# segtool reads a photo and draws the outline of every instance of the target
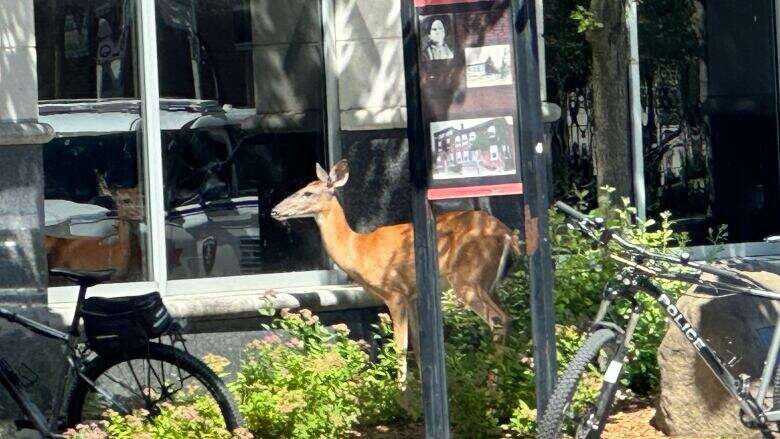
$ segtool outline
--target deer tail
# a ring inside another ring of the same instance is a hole
[[[502,280],[514,271],[515,266],[520,259],[521,253],[519,241],[516,236],[508,234],[504,236],[504,241],[495,280],[491,287],[491,291],[495,291],[495,289]]]

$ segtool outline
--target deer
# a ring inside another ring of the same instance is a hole
[[[318,226],[326,252],[336,265],[365,290],[381,299],[388,309],[393,327],[393,342],[399,357],[398,382],[405,382],[407,370],[406,358],[409,344],[410,328],[416,360],[419,366],[418,320],[416,306],[417,298],[413,226],[409,223],[380,227],[369,233],[357,233],[350,226],[335,191],[347,183],[349,175],[348,162],[342,159],[333,166],[329,173],[316,163],[317,179],[278,203],[271,211],[271,217],[280,221],[298,218],[313,218]],[[488,325],[498,342],[505,340],[509,329],[510,320],[495,292],[501,280],[508,274],[510,263],[521,255],[520,244],[512,230],[496,218],[483,211],[457,211],[437,215],[436,224],[439,276],[442,289],[451,287],[459,299]]]
[[[143,220],[144,210],[140,187],[130,188],[109,188],[103,175],[97,174],[99,193],[109,197],[113,200],[116,206],[117,214],[115,227],[116,233],[106,237],[65,237],[45,236],[45,244],[47,255],[47,260],[49,268],[60,268],[74,270],[90,270],[113,269],[117,271],[112,276],[114,280],[125,280],[130,272],[133,253],[133,247],[132,222]]]

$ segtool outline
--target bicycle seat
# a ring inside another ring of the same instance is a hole
[[[89,287],[108,281],[115,272],[115,269],[111,269],[92,271],[73,271],[62,269],[58,269],[54,268],[49,270],[49,274],[55,276],[60,276],[65,278],[82,287]]]

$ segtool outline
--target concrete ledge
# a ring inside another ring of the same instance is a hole
[[[0,121],[0,146],[15,145],[29,145],[44,144],[50,141],[54,136],[54,130],[50,125],[36,122],[6,122]]]
[[[166,305],[174,316],[194,320],[222,320],[226,318],[235,318],[254,317],[258,315],[258,309],[267,308],[281,309],[286,308],[295,309],[308,308],[315,312],[322,311],[331,311],[382,306],[381,300],[366,292],[361,287],[344,285],[322,287],[269,290],[261,293],[256,292],[221,294],[208,294],[178,295],[165,300]]]
[[[254,291],[223,293],[210,293],[164,297],[164,302],[174,317],[187,320],[189,326],[203,322],[239,320],[260,317],[259,310],[265,308],[281,309],[285,308],[296,309],[307,308],[316,313],[342,311],[356,309],[383,307],[381,300],[366,292],[360,287],[349,285],[335,285],[318,287],[278,289],[261,292]],[[49,305],[50,314],[61,317],[51,322],[62,322],[63,328],[70,323],[74,310],[74,303]]]

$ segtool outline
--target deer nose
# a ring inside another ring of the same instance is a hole
[[[279,219],[281,215],[281,213],[276,209],[272,209],[271,212],[271,217],[275,219]]]

